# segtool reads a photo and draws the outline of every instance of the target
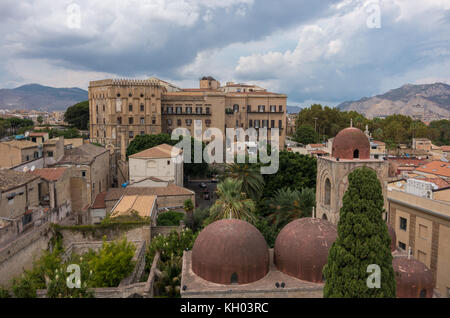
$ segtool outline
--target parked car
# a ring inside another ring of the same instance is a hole
[[[199,187],[202,188],[207,188],[207,185],[206,184],[202,182],[202,183],[199,184]]]

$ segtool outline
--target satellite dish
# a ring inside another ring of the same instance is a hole
[[[28,171],[28,167],[26,166],[24,167],[23,168],[23,172],[27,172]]]
[[[31,167],[31,171],[34,171],[35,170],[35,166],[34,165]]]
[[[24,136],[27,137],[29,136],[29,132],[27,132],[29,131],[25,132]]]

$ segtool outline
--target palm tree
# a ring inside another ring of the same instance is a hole
[[[294,219],[311,216],[313,207],[315,206],[315,194],[313,189],[303,188],[301,191],[288,188],[283,188],[276,191],[273,197],[268,200],[268,206],[272,213],[268,216],[278,229],[282,227]]]
[[[241,181],[242,185],[242,192],[246,193],[248,197],[256,201],[260,199],[264,188],[264,180],[260,172],[258,165],[254,164],[244,163],[233,163],[227,165],[224,172],[225,176],[231,178],[235,180]]]
[[[193,213],[194,207],[191,199],[188,199],[184,201],[184,209],[186,213],[187,219],[189,222],[189,224],[191,224],[193,220]]]
[[[254,201],[251,199],[247,198],[246,194],[242,192],[242,181],[227,178],[217,186],[217,194],[218,198],[210,210],[213,219],[217,220],[227,218],[234,218],[252,222],[256,220],[254,213],[256,207]]]

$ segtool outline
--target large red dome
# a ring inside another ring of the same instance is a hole
[[[342,159],[352,160],[355,159],[370,159],[370,144],[367,136],[360,129],[353,127],[349,127],[351,128],[346,128],[340,131],[333,140],[332,145],[332,157]]]
[[[322,219],[308,218],[302,218],[293,221],[286,225],[280,232],[276,240],[274,250],[274,260],[275,264],[280,271],[300,279],[312,282],[321,283],[323,280],[322,270],[328,259],[328,252],[331,246],[337,237],[337,230],[335,226],[328,221]]]
[[[423,263],[413,258],[409,259],[407,256],[393,257],[393,268],[396,274],[396,293],[398,298],[432,298],[434,285],[433,284],[433,275],[430,269]]]
[[[198,236],[194,244],[192,251],[192,269],[195,274],[208,281],[221,284],[230,284],[234,283],[245,284],[256,281],[264,277],[269,272],[269,252],[267,244],[263,236],[256,227],[247,222],[236,219],[224,219],[215,222],[207,226]]]

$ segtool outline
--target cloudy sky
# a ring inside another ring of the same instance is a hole
[[[36,83],[58,87],[78,87],[86,89],[90,80],[130,77],[143,78],[155,76],[186,88],[198,87],[198,78],[204,75],[212,75],[223,83],[230,81],[255,83],[274,91],[288,94],[288,104],[305,106],[313,102],[335,105],[343,101],[379,94],[407,83],[450,82],[450,0],[319,0],[76,0],[72,1],[58,0],[0,0],[0,88],[13,88],[26,83]]]

